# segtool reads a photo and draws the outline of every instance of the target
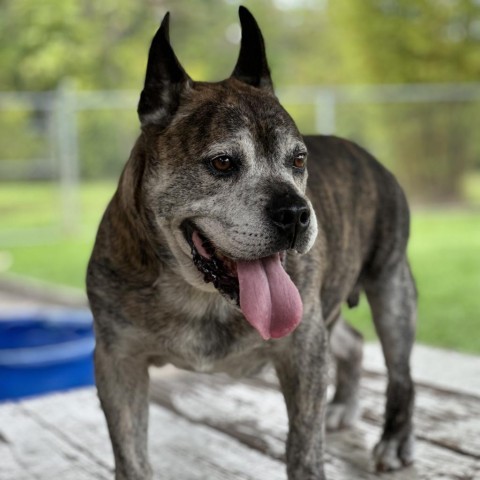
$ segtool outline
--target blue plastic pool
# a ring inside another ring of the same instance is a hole
[[[35,395],[94,384],[93,363],[94,338],[91,313],[85,310],[55,310],[53,311],[31,312],[0,317],[0,401],[12,400]]]

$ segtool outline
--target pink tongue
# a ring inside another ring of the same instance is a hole
[[[279,338],[288,334],[296,328],[302,318],[303,306],[300,295],[296,287],[280,263],[280,257],[278,253],[269,257],[247,262],[241,261],[237,262],[237,269],[240,291],[240,308],[248,321],[260,334],[266,341],[270,338]]]

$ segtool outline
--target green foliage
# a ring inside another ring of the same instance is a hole
[[[139,88],[143,79],[148,46],[153,33],[167,9],[172,13],[171,37],[175,50],[193,78],[201,80],[216,80],[226,77],[232,70],[238,50],[238,22],[236,0],[152,0],[148,2],[133,2],[125,0],[84,1],[68,0],[2,0],[0,22],[0,90],[42,90],[55,88],[62,77],[74,77],[81,88],[99,89],[110,88]],[[243,3],[253,11],[263,30],[274,77],[279,85],[358,83],[378,83],[472,81],[477,80],[480,63],[480,3],[472,0],[337,0],[328,2],[281,2],[277,0],[247,1]]]
[[[37,176],[41,177],[44,175],[51,178],[52,166],[49,160],[48,143],[48,115],[44,115],[46,112],[35,112],[31,110],[24,110],[4,111],[0,110],[0,156],[2,163],[9,162],[9,169],[4,168],[0,174],[4,178],[8,178],[9,171],[4,170],[15,170],[16,176],[26,174],[29,167],[25,161],[27,159],[35,159],[36,163],[35,167],[37,171],[33,173],[33,177]]]
[[[165,12],[170,9],[172,43],[179,58],[194,79],[214,81],[227,77],[232,70],[238,53],[239,27],[237,13],[238,0],[152,0],[148,2],[76,0],[0,0],[0,90],[53,90],[68,76],[79,89],[141,89],[150,40]],[[476,0],[333,0],[329,1],[245,0],[244,4],[253,11],[264,33],[270,65],[276,85],[328,85],[373,83],[460,82],[478,81],[480,66],[480,3]],[[472,127],[480,121],[478,105],[451,104],[437,105],[346,104],[338,107],[338,134],[353,137],[368,147],[397,173],[408,190],[424,200],[450,200],[459,198],[461,180],[465,172],[480,165],[480,145]],[[136,134],[137,121],[132,108],[131,115],[115,112],[90,114],[82,113],[79,119],[82,173],[87,178],[116,176]],[[0,138],[1,159],[19,159],[17,172],[27,171],[27,165],[20,165],[21,158],[41,158],[49,152],[41,135],[48,136],[49,116],[32,106],[28,114],[7,113],[12,118],[0,118],[1,132],[20,131],[21,141],[8,133]],[[315,130],[313,107],[290,105],[290,109],[304,132]],[[43,177],[51,165],[44,169],[29,176]],[[44,114],[43,132],[39,119]]]
[[[355,83],[410,83],[429,82],[433,83],[478,81],[480,62],[480,3],[472,0],[365,0],[358,2],[347,0],[336,0],[329,5],[332,22],[341,30],[342,38],[337,44],[344,78],[348,79],[355,78]],[[383,137],[394,153],[394,168],[409,192],[424,200],[432,201],[457,199],[460,195],[460,182],[466,170],[479,165],[480,149],[477,139],[468,136],[469,126],[478,121],[478,105],[446,104],[442,106],[427,104],[422,106],[414,105],[404,106],[403,112],[396,106],[385,105],[381,112],[381,122],[365,123],[370,135]]]
[[[341,30],[342,40],[339,44],[343,67],[347,74],[354,75],[357,83],[401,83],[424,82],[465,82],[478,80],[478,70],[480,63],[480,24],[478,20],[480,13],[480,3],[474,0],[365,0],[354,2],[350,0],[336,0],[331,2],[331,19]]]
[[[83,111],[78,116],[78,124],[79,136],[78,140],[81,171],[82,178],[90,179],[118,178],[139,133],[138,121],[136,113],[133,109],[129,111],[125,110],[114,111],[110,110],[98,111]]]
[[[415,103],[411,104],[399,103],[394,104],[340,105],[337,111],[339,130],[348,138],[353,139],[370,150],[378,159],[394,172],[407,192],[410,199],[419,202],[447,202],[460,199],[465,200],[462,182],[465,174],[480,166],[480,144],[477,139],[476,131],[472,126],[480,121],[480,110],[477,104],[457,103]]]
[[[39,3],[34,0],[3,0],[1,4],[0,29],[0,90],[45,90],[55,88],[63,77],[74,77],[81,88],[96,89],[140,88],[143,78],[150,39],[166,11],[170,10],[172,14],[171,38],[177,54],[193,78],[200,80],[217,80],[227,77],[232,70],[238,51],[238,25],[237,8],[230,2],[215,0],[190,1],[182,0],[135,2],[124,0],[107,0],[100,2],[92,0],[47,0]],[[327,79],[328,69],[319,68],[320,64],[327,65],[330,53],[323,48],[323,61],[319,55],[319,45],[324,46],[325,19],[320,8],[296,8],[286,12],[278,9],[272,0],[246,1],[260,22],[267,38],[270,61],[278,84],[315,83]],[[305,56],[303,62],[289,62],[300,50]]]
[[[141,2],[134,2],[106,0],[101,2],[90,0],[79,2],[75,0],[48,0],[41,2],[30,0],[3,0],[0,21],[0,58],[3,67],[0,72],[0,90],[45,90],[55,88],[62,77],[75,77],[84,88],[117,88],[139,83],[138,73],[145,67],[145,49],[152,32],[144,28],[151,21],[152,9]]]

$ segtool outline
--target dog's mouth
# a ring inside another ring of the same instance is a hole
[[[213,283],[216,289],[239,304],[239,286],[236,262],[220,253],[208,239],[190,222],[183,222],[182,227],[185,238],[190,246],[193,262],[197,268],[202,273],[205,283]]]
[[[182,223],[182,228],[185,238],[191,249],[193,263],[203,276],[205,283],[212,283],[222,295],[232,300],[239,306],[247,320],[260,334],[265,340],[286,336],[298,326],[303,314],[303,306],[298,290],[283,267],[286,252],[279,252],[272,255],[254,260],[243,260],[230,258],[225,255],[190,221]]]

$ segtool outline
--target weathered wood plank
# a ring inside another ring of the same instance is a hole
[[[442,389],[446,389],[456,393],[463,393],[480,397],[480,356],[466,354],[419,344],[414,345],[412,360],[412,370],[414,379],[418,382]],[[385,364],[379,343],[374,342],[365,344],[364,355],[364,368],[368,371],[385,374]]]
[[[456,394],[423,386],[417,387],[415,417],[416,433],[417,437],[426,440],[454,451],[480,459],[480,399],[467,395]],[[364,417],[376,423],[380,423],[379,413],[383,413],[384,405],[384,394],[386,387],[386,378],[376,375],[368,375],[363,378],[361,393],[361,403]]]
[[[103,466],[105,470],[113,472],[113,459],[110,445],[106,440],[108,436],[106,425],[101,412],[95,389],[90,388],[76,390],[66,393],[55,394],[26,401],[20,404],[23,410],[68,444],[77,451],[85,451],[97,463]]]
[[[157,405],[152,405],[150,409],[150,456],[156,479],[161,480],[173,479],[192,480],[264,480],[286,480],[284,464],[247,447],[235,439],[221,433],[206,426],[193,423]],[[25,403],[24,408],[68,442],[76,450],[87,450],[89,455],[98,463],[113,468],[112,454],[104,419],[94,389],[87,389],[67,394],[52,396]]]
[[[22,405],[8,404],[0,406],[0,476],[1,480],[36,480],[51,479],[74,480],[105,480],[111,478],[106,469],[93,460],[81,450],[75,449],[67,442],[33,418],[23,409]]]
[[[232,381],[224,376],[213,376],[183,373],[173,379],[156,378],[152,386],[152,396],[154,400],[193,421],[204,423],[229,434],[253,447],[265,452],[275,458],[282,459],[287,428],[287,420],[283,398],[277,390],[258,384]],[[380,433],[380,428],[372,422],[361,421],[355,430],[329,435],[327,443],[327,470],[332,478],[364,479],[379,478],[374,474],[370,451]],[[448,478],[472,478],[480,472],[478,460],[420,440],[417,446],[417,461],[415,466],[390,476],[391,480],[437,479]],[[374,419],[378,423],[384,407],[380,405]],[[349,475],[342,474],[338,470],[339,465],[349,470]],[[383,394],[378,397],[383,400]],[[338,462],[339,458],[345,462]]]
[[[157,480],[176,479],[188,480],[253,479],[285,480],[283,456],[287,424],[285,408],[282,396],[276,389],[276,377],[269,373],[259,380],[233,381],[226,377],[184,373],[175,373],[169,377],[153,378],[152,399],[168,408],[151,405],[150,448]],[[87,480],[112,478],[113,460],[105,424],[94,390],[88,389],[65,394],[45,397],[21,403],[0,406],[0,480],[40,480],[55,478],[66,480]],[[417,461],[415,466],[389,476],[387,480],[443,479],[472,480],[480,477],[480,432],[478,416],[480,400],[474,396],[456,394],[420,385],[417,396]],[[373,471],[370,452],[379,434],[384,398],[385,378],[370,374],[364,378],[362,390],[363,418],[355,430],[328,435],[327,472],[330,478],[364,480],[379,478]]]
[[[416,434],[419,438],[463,454],[480,459],[480,398],[472,395],[450,391],[425,385],[417,385],[415,415]],[[380,374],[368,372],[364,372],[360,392],[361,406],[364,418],[379,425],[383,422],[386,384],[386,377]],[[278,381],[273,369],[266,369],[258,379],[260,385],[264,383],[272,388],[278,388]]]
[[[480,397],[469,394],[451,391],[445,388],[436,387],[417,383],[416,392],[415,423],[417,437],[459,453],[480,459]],[[364,418],[379,425],[383,422],[383,418],[386,384],[386,377],[380,373],[364,372],[360,391],[361,403]],[[278,389],[278,381],[273,369],[267,369],[252,382]]]

